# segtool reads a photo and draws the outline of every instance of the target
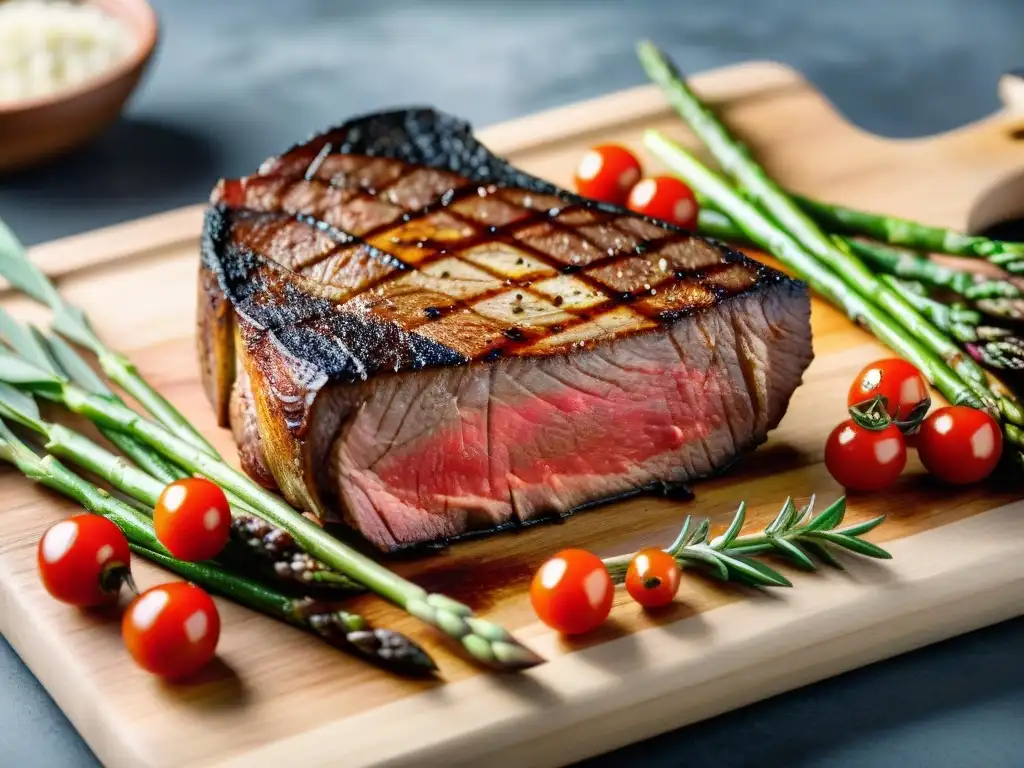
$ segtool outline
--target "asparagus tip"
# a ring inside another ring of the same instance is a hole
[[[437,670],[437,665],[429,654],[417,643],[401,633],[386,629],[350,631],[346,634],[346,638],[351,644],[353,648],[374,661],[393,670],[416,675],[431,675]]]
[[[493,643],[491,649],[498,664],[496,668],[502,671],[517,672],[537,666],[545,662],[545,658],[514,640],[510,642],[498,641]]]

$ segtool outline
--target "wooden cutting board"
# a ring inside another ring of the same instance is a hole
[[[768,442],[724,478],[697,485],[695,502],[637,499],[529,530],[462,544],[436,556],[394,564],[413,579],[466,601],[508,627],[551,661],[519,678],[486,674],[453,653],[430,630],[372,597],[353,601],[370,619],[420,638],[442,664],[437,682],[408,682],[386,675],[287,627],[225,603],[219,660],[196,685],[164,685],[131,666],[121,646],[117,616],[80,614],[47,599],[34,573],[35,546],[42,529],[74,508],[5,469],[0,475],[0,629],[104,762],[112,766],[337,764],[543,766],[582,758],[895,654],[1024,612],[1024,489],[987,485],[956,491],[929,483],[915,457],[894,491],[850,500],[850,520],[890,515],[871,538],[885,543],[895,558],[890,564],[848,559],[848,572],[791,573],[795,588],[756,594],[688,576],[672,609],[647,616],[620,593],[608,627],[580,641],[564,641],[535,621],[527,597],[528,579],[541,560],[566,545],[584,546],[604,555],[669,542],[685,514],[710,517],[721,526],[742,498],[750,504],[749,526],[764,526],[788,494],[830,502],[841,493],[820,462],[826,433],[843,417],[846,386],[859,367],[885,353],[878,344],[824,304],[814,304],[815,359],[783,423]],[[793,189],[830,199],[958,227],[990,223],[1012,210],[1014,193],[1024,190],[1024,123],[1009,110],[951,134],[915,141],[885,141],[850,126],[795,72],[775,64],[757,62],[701,75],[695,83],[777,177]],[[200,206],[41,246],[33,251],[70,299],[89,310],[102,336],[123,351],[228,453],[229,435],[218,430],[198,384],[192,337]],[[640,149],[641,130],[654,126],[694,145],[655,89],[643,87],[481,131],[484,142],[529,171],[566,185],[583,149],[598,141],[621,141]],[[2,304],[23,318],[43,321],[42,311],[8,292]],[[137,568],[141,588],[167,578],[141,562]]]

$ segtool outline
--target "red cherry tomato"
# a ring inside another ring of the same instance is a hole
[[[998,423],[986,412],[966,406],[947,406],[936,410],[923,422],[917,440],[917,447],[921,461],[930,473],[951,484],[962,485],[977,482],[991,474],[999,462],[1002,452],[1002,435]]]
[[[870,430],[859,425],[851,419],[841,423],[830,433],[825,450],[825,464],[832,476],[847,489],[855,491],[876,491],[891,485],[899,476],[906,464],[907,454],[904,437],[898,427],[890,425],[881,430]]]
[[[668,222],[684,229],[696,230],[699,207],[693,191],[681,180],[670,176],[660,176],[641,180],[630,191],[626,206],[635,212]]]
[[[641,166],[636,157],[626,148],[612,144],[595,146],[582,156],[577,167],[574,179],[576,188],[580,195],[596,200],[616,205],[624,205],[630,190],[641,178]]]
[[[154,674],[171,680],[188,676],[206,664],[215,654],[220,632],[220,617],[214,602],[207,593],[195,585],[179,582],[161,585],[146,591],[129,606],[122,620],[122,637],[131,656],[144,669]]]
[[[158,538],[176,558],[189,561],[198,561],[212,558],[219,554],[226,544],[230,535],[231,518],[228,500],[220,487],[206,479],[198,478],[188,478],[173,482],[164,489],[154,510],[154,529]]]
[[[894,420],[907,421],[915,410],[921,407],[921,403],[931,403],[927,386],[918,369],[907,361],[897,358],[891,358],[878,361],[866,366],[853,381],[848,396],[848,405],[852,407],[870,401],[879,395],[887,399],[887,411]]]
[[[123,582],[130,579],[130,553],[126,537],[114,523],[98,515],[80,514],[54,524],[45,532],[38,545],[37,562],[42,581],[49,594],[60,601],[81,607],[93,607],[116,602]]]
[[[629,564],[626,575],[625,586],[628,593],[639,603],[646,608],[652,608],[664,606],[672,602],[680,586],[681,572],[679,565],[673,557],[662,550],[655,548],[639,550]]]
[[[540,619],[550,627],[567,635],[581,634],[593,630],[605,621],[610,612],[615,588],[609,574],[600,558],[589,552],[578,549],[568,549],[560,552],[543,565],[536,574],[531,585],[531,600],[535,611]]]

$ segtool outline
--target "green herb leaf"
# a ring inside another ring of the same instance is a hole
[[[27,294],[39,302],[53,306],[61,300],[51,282],[30,260],[28,253],[9,227],[0,220],[0,273],[11,285]]]
[[[805,535],[812,538],[824,540],[829,543],[867,557],[879,559],[891,559],[891,554],[880,547],[864,540],[836,532],[816,531]]]
[[[690,538],[691,542],[696,543],[706,543],[710,532],[710,520],[706,518],[700,522]]]
[[[720,557],[730,570],[740,575],[751,583],[763,586],[791,587],[792,583],[783,575],[765,564],[750,558],[721,554]]]
[[[730,580],[730,574],[723,557],[718,553],[711,550],[704,550],[701,545],[697,545],[691,548],[689,547],[675,557],[680,560],[698,563],[704,565],[714,572],[717,577],[724,581]]]
[[[844,517],[846,509],[846,496],[841,497],[811,520],[803,530],[805,531],[822,530],[829,530],[841,523]]]
[[[687,515],[684,519],[683,524],[679,533],[676,538],[666,551],[671,554],[674,554],[685,546],[688,540],[689,531],[692,519],[690,515]]]
[[[848,526],[834,531],[835,533],[859,537],[877,527],[886,520],[885,514],[870,520]]]
[[[41,418],[37,403],[33,397],[3,382],[0,382],[0,409],[7,410],[10,418],[16,418],[19,414],[37,421]]]
[[[56,332],[79,345],[89,349],[99,356],[108,352],[93,330],[85,314],[78,308],[63,303],[58,306],[54,307],[51,325]]]
[[[816,565],[798,545],[784,538],[778,537],[774,537],[772,542],[779,552],[790,559],[797,567],[807,571],[812,571],[816,570]]]
[[[843,565],[832,553],[826,544],[811,540],[806,540],[802,542],[804,548],[826,564],[840,570],[846,570]]]
[[[782,531],[787,530],[791,524],[794,517],[798,512],[793,502],[791,496],[786,500],[779,514],[773,521],[764,531],[765,535],[771,537]]]
[[[61,337],[54,335],[45,335],[45,342],[50,353],[67,377],[84,389],[98,395],[109,396],[114,393],[105,382],[74,348]]]
[[[790,530],[795,527],[804,525],[811,520],[813,516],[816,497],[812,495],[807,503],[800,511],[793,521]]]
[[[716,549],[721,549],[734,540],[739,533],[745,521],[746,511],[746,501],[741,501],[733,518],[728,528],[716,541],[712,546]]]
[[[0,333],[14,351],[23,358],[39,368],[54,373],[53,362],[46,348],[40,341],[28,328],[17,321],[7,312],[0,307]]]
[[[39,368],[7,351],[0,349],[0,381],[19,387],[46,392],[59,392],[63,384],[63,380],[55,375]]]

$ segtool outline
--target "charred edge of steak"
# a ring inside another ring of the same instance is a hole
[[[230,211],[221,206],[214,206],[206,214],[201,253],[204,267],[217,275],[221,289],[239,314],[256,333],[271,334],[282,351],[300,361],[315,361],[322,374],[330,379],[351,382],[365,380],[378,371],[414,370],[435,366],[463,364],[468,361],[461,354],[429,338],[405,331],[395,325],[366,314],[339,312],[335,302],[315,294],[311,281],[299,277],[260,255],[235,247],[228,239]]]

